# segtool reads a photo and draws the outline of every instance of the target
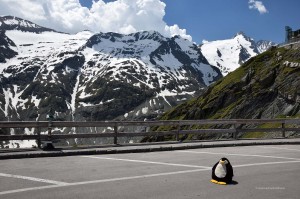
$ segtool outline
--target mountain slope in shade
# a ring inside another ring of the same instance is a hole
[[[46,116],[49,112],[55,116],[56,120],[71,120],[82,121],[124,119],[153,119],[169,108],[198,95],[205,88],[222,76],[218,68],[209,65],[198,47],[193,43],[178,36],[167,38],[154,31],[145,31],[126,35],[114,33],[101,33],[95,34],[86,30],[75,34],[68,34],[57,32],[18,18],[8,17],[0,18],[2,39],[4,44],[0,52],[3,61],[0,65],[0,121],[17,120],[29,120],[33,121],[46,120]],[[56,129],[61,132],[76,133],[76,129]],[[8,26],[7,18],[14,27]],[[28,133],[36,133],[27,129]],[[5,133],[18,133],[16,132],[1,132]]]
[[[231,39],[214,41],[205,43],[200,46],[201,51],[210,64],[215,66],[219,68],[224,76],[238,68],[242,64],[244,63],[252,57],[257,55],[263,52],[273,45],[273,42],[264,41],[260,41],[257,43],[251,38],[247,36],[242,32],[240,32]]]

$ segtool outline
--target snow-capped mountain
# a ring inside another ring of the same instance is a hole
[[[259,42],[256,42],[257,49],[259,53],[262,53],[269,49],[271,46],[275,46],[277,44],[271,41],[261,40],[257,41]]]
[[[28,32],[41,33],[46,31],[49,32],[57,32],[55,30],[40,26],[27,20],[22,19],[14,16],[2,16],[4,17],[0,17],[0,29],[3,30],[19,30],[24,32]]]
[[[257,43],[251,38],[247,36],[242,32],[239,32],[231,39],[214,41],[205,43],[200,46],[201,51],[210,64],[215,66],[219,68],[225,77],[229,72],[233,71],[252,57],[257,55],[265,51],[275,43],[261,40]]]
[[[31,22],[15,17],[0,17],[0,120],[46,120],[46,115],[50,112],[55,115],[57,120],[100,120],[120,118],[154,118],[164,110],[194,96],[210,84],[222,76],[219,69],[208,64],[198,47],[191,42],[178,36],[167,38],[154,31],[148,31],[125,35],[114,33],[101,33],[95,34],[89,31],[85,31],[74,34],[63,33],[39,26]]]

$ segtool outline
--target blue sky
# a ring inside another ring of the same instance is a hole
[[[0,0],[0,15],[11,15],[26,19],[42,26],[69,33],[75,33],[86,29],[96,32],[115,32],[126,34],[146,30],[155,30],[168,37],[175,35],[180,35],[185,38],[200,44],[205,40],[210,41],[228,39],[233,37],[237,32],[242,31],[247,35],[255,39],[256,41],[261,39],[273,41],[277,43],[283,42],[285,38],[285,26],[287,25],[296,30],[300,29],[300,0],[93,0]]]
[[[266,0],[262,1],[268,12],[261,15],[257,10],[249,9],[247,0],[167,0],[163,0],[166,4],[166,12],[165,21],[170,24],[177,23],[182,28],[186,28],[188,34],[192,35],[194,41],[198,43],[205,39],[210,41],[214,40],[230,38],[239,31],[244,31],[249,36],[256,40],[263,39],[270,40],[278,43],[284,41],[285,34],[284,29],[287,24],[294,29],[300,29],[300,0]],[[185,3],[187,1],[190,3]]]
[[[161,0],[166,4],[164,20],[168,25],[178,24],[179,27],[187,30],[187,34],[191,35],[195,43],[202,43],[202,40],[206,40],[210,41],[214,40],[227,39],[233,37],[237,32],[242,31],[256,40],[264,39],[273,41],[279,43],[284,41],[285,34],[284,29],[287,24],[294,29],[300,29],[300,0],[261,0],[268,12],[263,14],[259,13],[259,11],[254,9],[249,9],[248,0]],[[92,3],[92,0],[80,0],[82,5],[90,7]]]

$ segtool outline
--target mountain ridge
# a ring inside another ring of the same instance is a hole
[[[222,72],[223,76],[225,76],[236,69],[242,64],[252,57],[257,55],[265,51],[275,44],[274,42],[264,40],[260,40],[256,42],[251,38],[247,36],[244,32],[240,31],[233,38],[229,39],[206,42],[199,46],[203,54],[210,64],[215,66],[219,68]]]
[[[96,34],[86,31],[71,35],[44,28],[22,19],[13,17],[5,18],[0,21],[13,20],[12,27],[7,29],[1,23],[2,33],[6,39],[7,47],[0,52],[9,52],[8,47],[16,52],[9,56],[5,56],[0,67],[0,75],[2,99],[0,101],[0,120],[44,120],[48,111],[53,108],[58,120],[98,120],[113,119],[119,116],[129,114],[135,107],[148,100],[160,99],[158,103],[165,109],[179,103],[181,99],[185,99],[195,96],[197,92],[201,92],[208,85],[221,77],[220,71],[215,66],[210,66],[196,45],[180,37],[167,38],[154,31],[146,31],[125,35],[114,33],[102,33]],[[150,115],[157,115],[159,111],[154,108]],[[23,26],[18,29],[14,26]],[[50,93],[55,93],[55,97]]]

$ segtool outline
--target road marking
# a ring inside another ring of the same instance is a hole
[[[23,192],[30,191],[41,190],[53,188],[57,188],[67,186],[65,185],[49,185],[47,186],[33,187],[29,188],[17,189],[13,190],[5,191],[0,192],[0,195],[5,195],[10,194]]]
[[[20,189],[5,191],[0,192],[0,195],[4,195],[8,194],[24,192],[29,191],[41,190],[55,188],[66,187],[82,185],[95,184],[100,183],[111,182],[128,180],[146,178],[155,177],[171,175],[183,174],[210,170],[210,168],[201,168],[203,169],[188,170],[172,172],[161,173],[144,175],[134,176],[128,177],[114,178],[98,180],[88,181],[79,182],[62,184],[60,185],[52,185],[36,187]]]
[[[204,166],[193,165],[179,164],[170,163],[160,162],[146,161],[140,160],[126,159],[112,158],[96,156],[81,156],[81,157],[97,159],[112,160],[118,161],[135,162],[141,163],[154,164],[160,165],[175,166],[182,167],[199,168],[203,168],[208,169],[206,168],[210,168],[212,167]]]
[[[293,149],[281,147],[266,147],[262,146],[258,146],[256,147],[264,148],[277,149],[287,150],[296,151],[300,151],[299,149]]]
[[[163,173],[151,174],[135,176],[126,177],[116,178],[107,179],[99,180],[88,181],[84,182],[80,182],[72,183],[72,185],[82,185],[91,184],[107,182],[121,181],[126,180],[136,179],[145,178],[156,177],[163,176],[174,175],[181,174],[192,173],[202,171],[206,171],[212,169],[210,168],[201,168],[203,169],[187,170],[181,171],[169,172]]]
[[[237,165],[233,165],[233,168],[245,167],[254,166],[269,165],[283,164],[290,163],[300,163],[300,160],[296,161],[287,161],[275,162],[271,162],[257,163],[247,164]]]
[[[205,171],[209,171],[212,169],[210,168],[201,168],[203,169],[188,170],[172,172],[161,173],[144,175],[134,176],[128,177],[114,178],[98,180],[87,181],[71,183],[67,183],[58,185],[52,185],[36,187],[20,189],[5,191],[0,192],[0,195],[4,195],[29,191],[33,191],[40,190],[55,188],[69,187],[73,186],[84,185],[102,183],[109,182],[122,181],[136,179],[147,178],[163,176],[172,175],[183,174],[196,172]],[[234,166],[234,168],[243,167],[255,166],[266,165],[282,164],[293,163],[300,163],[300,159],[299,161],[295,161],[275,162],[258,163],[238,165]]]
[[[38,178],[25,176],[17,175],[10,174],[0,173],[0,176],[4,177],[15,178],[26,180],[28,180],[33,181],[46,183],[58,185],[64,185],[69,183],[59,181],[55,181],[51,180]]]
[[[240,156],[251,157],[256,157],[271,158],[282,159],[293,160],[300,161],[300,159],[298,158],[281,157],[277,156],[272,156],[260,155],[244,154],[240,154],[224,153],[207,152],[194,151],[184,150],[182,151],[177,151],[175,152],[184,153],[188,153],[205,154],[222,155]]]

